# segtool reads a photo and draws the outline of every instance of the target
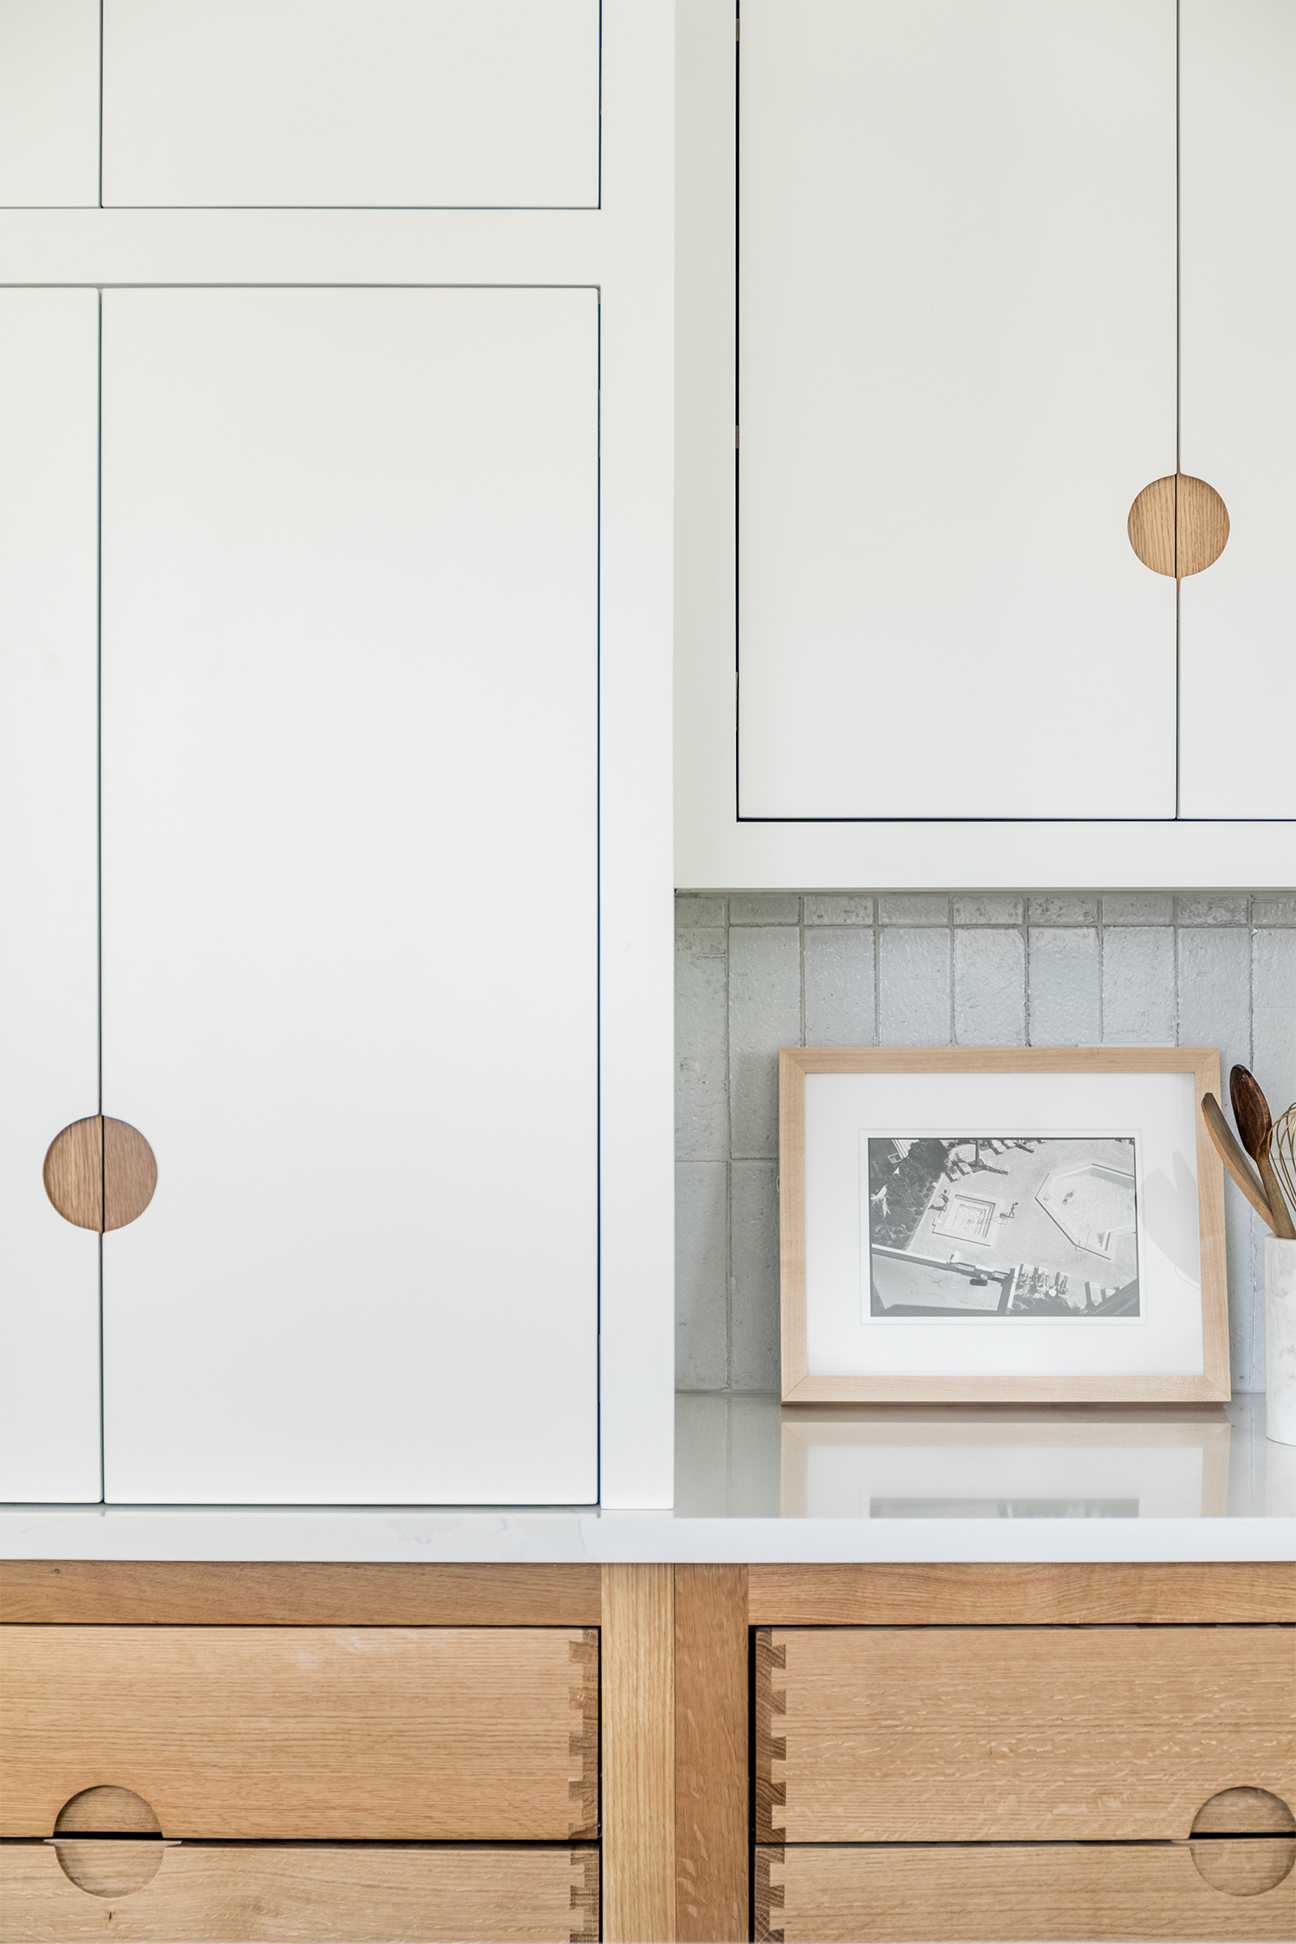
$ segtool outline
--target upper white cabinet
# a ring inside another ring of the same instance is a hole
[[[1278,0],[991,0],[743,0],[737,51],[720,3],[681,13],[677,638],[677,882],[695,886],[1291,882],[1295,852],[1296,751],[1294,342],[1292,7]],[[1180,473],[1204,479],[1223,497],[1233,527],[1223,556],[1191,578],[1151,571],[1134,552],[1126,522],[1142,489]],[[1254,820],[1245,843],[1225,818]]]
[[[99,196],[100,0],[0,0],[0,206],[97,206]]]
[[[1175,803],[1175,587],[1142,567],[1125,536],[1129,504],[1146,483],[1175,470],[1175,0],[905,0],[748,0],[742,11],[740,132],[739,815],[752,818],[1172,817]]]
[[[1230,509],[1228,547],[1209,571],[1182,581],[1180,589],[1182,814],[1202,818],[1291,818],[1296,812],[1296,111],[1296,7],[1288,0],[1180,0],[1181,226],[1181,469],[1212,482]],[[1286,882],[1296,881],[1296,856]]]
[[[103,22],[103,199],[105,206],[371,206],[586,207],[599,203],[599,0],[316,0],[105,0]]]

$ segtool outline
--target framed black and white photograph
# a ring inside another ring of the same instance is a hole
[[[783,1396],[785,1402],[898,1400],[1203,1401],[1229,1397],[1222,1175],[1199,1114],[1201,1096],[1220,1086],[1216,1049],[788,1049],[780,1055],[780,1194]]]

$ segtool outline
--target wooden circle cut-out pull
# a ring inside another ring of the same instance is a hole
[[[157,1165],[149,1143],[133,1126],[110,1117],[95,1116],[67,1125],[52,1142],[44,1161],[44,1183],[49,1200],[60,1215],[76,1226],[102,1232],[120,1228],[139,1218],[151,1201],[157,1182]]]
[[[1261,1788],[1239,1787],[1216,1794],[1205,1803],[1194,1820],[1190,1841],[1191,1856],[1200,1876],[1211,1886],[1234,1896],[1257,1895],[1275,1887],[1289,1875],[1296,1864],[1296,1817],[1283,1799]]]
[[[1126,527],[1131,545],[1141,562],[1153,571],[1179,580],[1207,569],[1223,551],[1229,536],[1229,516],[1221,496],[1206,482],[1190,475],[1177,474],[1155,480],[1141,491],[1131,506]]]
[[[122,1897],[145,1886],[157,1872],[162,1860],[163,1844],[159,1822],[150,1804],[132,1791],[114,1786],[96,1786],[79,1793],[66,1803],[55,1821],[54,1845],[62,1872],[78,1889],[100,1897]]]

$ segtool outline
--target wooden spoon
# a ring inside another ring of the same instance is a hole
[[[1275,1229],[1273,1214],[1259,1177],[1229,1125],[1215,1096],[1208,1092],[1202,1098],[1202,1112],[1211,1139],[1228,1173],[1253,1207],[1271,1229]]]
[[[1242,1065],[1234,1065],[1230,1077],[1231,1101],[1242,1144],[1256,1164],[1272,1214],[1272,1226],[1275,1234],[1283,1239],[1296,1240],[1296,1231],[1269,1155],[1269,1146],[1272,1124],[1267,1101],[1253,1075]]]

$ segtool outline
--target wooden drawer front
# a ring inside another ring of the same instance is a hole
[[[1296,1659],[1292,1627],[966,1628],[761,1630],[756,1638],[756,1840],[826,1842],[1157,1839],[1185,1838],[1206,1799],[1233,1786],[1262,1787],[1296,1807]]]
[[[7,1944],[74,1944],[80,1939],[165,1940],[170,1944],[256,1939],[262,1944],[388,1944],[388,1940],[569,1940],[598,1938],[599,1853],[584,1847],[354,1848],[177,1845],[166,1849],[153,1880],[126,1896],[89,1894],[68,1880],[50,1843],[6,1843],[0,1851],[0,1940]]]
[[[923,1940],[1044,1940],[1261,1939],[1286,1944],[1296,1935],[1296,1873],[1261,1894],[1234,1895],[1213,1888],[1199,1875],[1187,1845],[1052,1845],[1038,1848],[956,1847],[893,1848],[767,1847],[755,1852],[756,1939],[786,1940],[786,1944]]]
[[[0,1753],[4,1764],[2,1835],[49,1836],[62,1805],[83,1789],[106,1784],[131,1790],[151,1804],[165,1837],[304,1839],[561,1839],[597,1833],[597,1635],[593,1630],[512,1628],[14,1627],[3,1629]]]

